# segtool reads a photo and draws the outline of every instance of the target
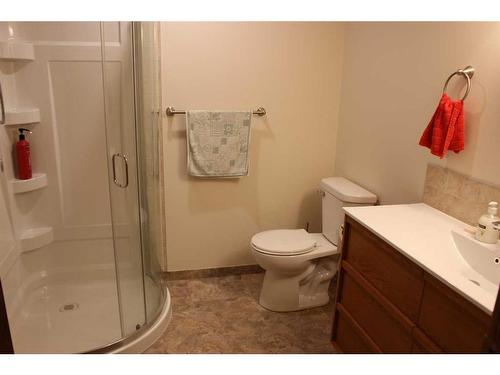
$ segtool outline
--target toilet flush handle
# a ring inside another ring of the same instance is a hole
[[[318,194],[322,197],[326,196],[325,195],[325,192],[322,190],[318,190]]]

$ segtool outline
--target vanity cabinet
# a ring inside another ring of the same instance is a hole
[[[347,353],[479,353],[491,321],[490,316],[418,266],[387,243],[350,217],[346,215],[341,259],[335,304],[332,335],[332,342],[337,351]]]
[[[0,354],[13,354],[14,350],[11,336],[10,331],[5,301],[4,298],[1,280],[0,281]]]

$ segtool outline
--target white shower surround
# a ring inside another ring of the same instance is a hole
[[[121,340],[124,336],[117,295],[116,266],[125,280],[138,276],[132,264],[116,263],[113,245],[108,178],[101,52],[100,27],[98,22],[40,22],[0,23],[0,40],[5,39],[10,25],[18,42],[31,41],[34,47],[35,60],[28,62],[0,61],[0,72],[7,113],[15,113],[21,107],[38,114],[38,123],[26,125],[34,131],[30,138],[34,173],[46,175],[44,184],[17,194],[14,163],[10,152],[17,134],[15,124],[0,126],[0,149],[5,171],[0,176],[0,272],[6,300],[15,351],[23,353],[63,353],[92,351]],[[117,89],[112,94],[122,95],[120,88],[132,61],[126,59],[132,45],[125,40],[130,23],[105,23],[107,63],[112,67],[111,78]],[[146,349],[166,329],[171,315],[170,296],[166,290],[165,302],[155,321],[150,323],[123,345],[113,346],[103,352],[138,352]],[[114,212],[116,241],[120,243],[126,236],[138,237],[139,233],[123,223],[128,212],[120,208]],[[51,231],[50,242],[47,237],[23,254],[22,240],[26,233],[40,228]],[[121,285],[127,290],[124,304],[141,299],[143,291],[131,286]],[[151,279],[146,278],[147,293],[157,292],[157,299],[163,298]],[[127,310],[128,317],[140,321],[144,314],[137,305],[136,312]],[[60,307],[77,302],[78,310],[60,312]],[[123,241],[119,251],[126,255],[135,251]],[[107,100],[127,100],[108,96]]]

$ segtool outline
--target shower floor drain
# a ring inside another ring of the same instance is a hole
[[[61,312],[68,312],[76,310],[79,308],[79,304],[77,303],[68,303],[70,304],[65,304],[60,307],[59,310]]]

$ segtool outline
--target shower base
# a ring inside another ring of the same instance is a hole
[[[12,286],[4,289],[12,292],[6,297],[10,300],[8,313],[15,353],[80,353],[94,350],[120,341],[122,336],[111,240],[101,240],[56,242],[35,252],[23,254],[13,267],[18,269],[11,274],[22,275],[21,280],[6,280]],[[167,302],[158,321],[125,345],[112,346],[108,352],[141,352],[151,345],[165,330],[170,318],[170,299],[167,294]],[[137,293],[137,299],[142,299],[142,288],[136,288],[137,282],[125,286],[129,298]],[[80,265],[74,265],[74,251],[84,254]],[[152,280],[146,277],[146,288],[156,289]],[[98,254],[99,264],[91,253]]]
[[[124,343],[117,348],[107,351],[107,353],[120,354],[125,354],[142,353],[160,338],[165,331],[171,319],[172,314],[171,303],[171,298],[168,289],[165,289],[166,297],[165,302],[159,315],[155,321],[141,332],[141,334]]]
[[[121,338],[120,322],[114,277],[104,278],[96,282],[89,283],[82,280],[68,280],[62,274],[60,280],[47,280],[47,285],[34,288],[26,293],[18,311],[13,318],[11,324],[15,353],[74,353],[83,352],[117,340]]]

